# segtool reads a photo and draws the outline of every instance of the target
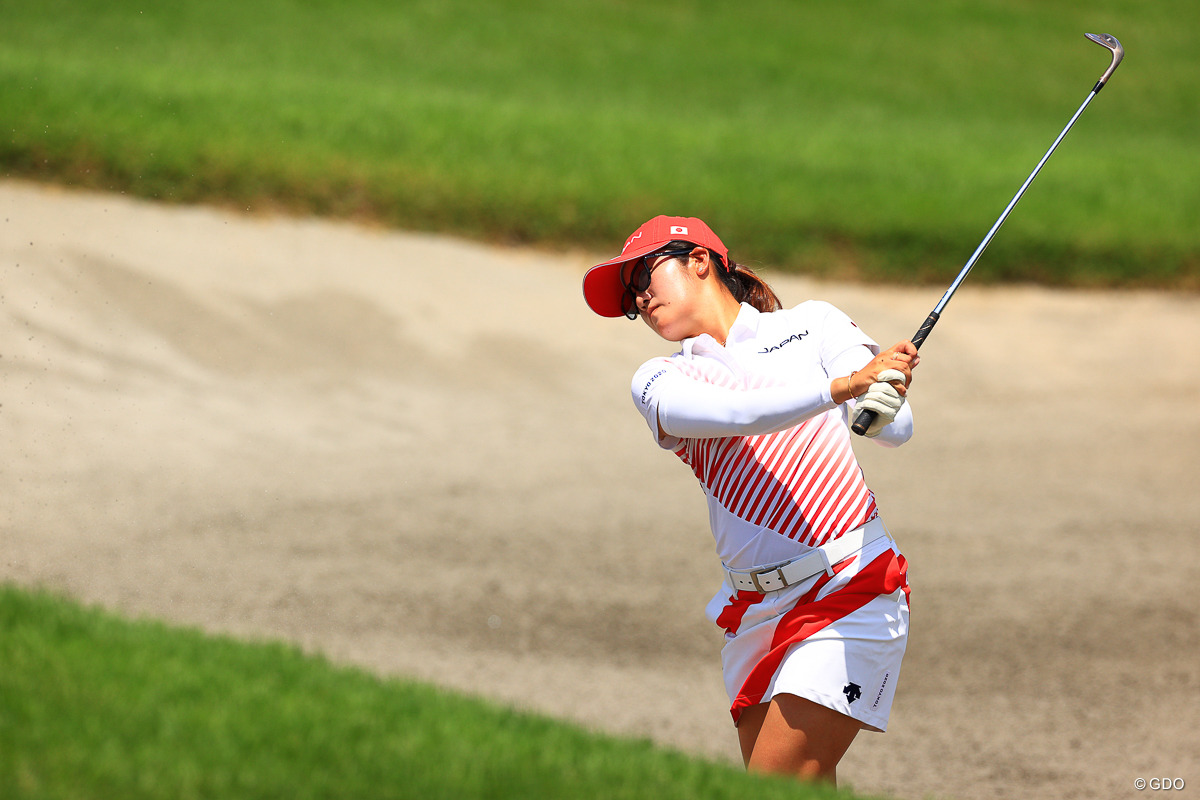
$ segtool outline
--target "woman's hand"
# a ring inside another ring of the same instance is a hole
[[[903,380],[896,378],[890,381],[901,396],[906,395],[908,386],[912,378],[912,371],[920,361],[916,346],[906,339],[883,351],[869,362],[864,367],[848,376],[834,379],[831,385],[831,396],[835,403],[841,404],[852,398],[860,396],[867,392],[885,370],[895,370],[903,376]]]
[[[897,379],[890,382],[902,396],[906,395],[908,386],[912,379],[912,371],[918,364],[920,359],[916,346],[910,341],[904,340],[881,352],[861,369],[850,375],[847,384],[850,397],[857,397],[867,392],[871,385],[876,382],[884,370],[898,370],[904,377],[903,381]]]

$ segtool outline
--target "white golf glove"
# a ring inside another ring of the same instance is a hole
[[[887,369],[880,373],[877,381],[870,386],[867,392],[860,396],[856,402],[856,410],[866,409],[875,413],[876,417],[864,435],[868,437],[877,436],[882,429],[893,421],[906,400],[889,381],[895,380],[904,381],[904,374],[894,369]]]

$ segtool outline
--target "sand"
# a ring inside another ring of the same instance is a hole
[[[254,639],[282,639],[385,675],[410,676],[731,762],[738,753],[717,666],[720,635],[701,613],[718,580],[702,496],[687,468],[656,448],[627,395],[631,372],[647,357],[673,350],[639,324],[595,318],[581,302],[579,279],[596,254],[509,249],[342,223],[153,204],[120,197],[0,181],[0,443],[0,581],[48,588],[119,611]],[[925,347],[911,395],[918,433],[904,449],[857,448],[886,519],[912,564],[912,635],[888,734],[861,734],[840,768],[843,786],[902,798],[1127,797],[1137,777],[1179,777],[1200,786],[1200,621],[1192,598],[1200,581],[1200,401],[1200,296],[1159,292],[1089,292],[964,286]],[[825,284],[764,269],[787,304],[818,297],[835,303],[884,344],[911,335],[942,290]],[[755,261],[749,244],[733,243],[744,261]]]

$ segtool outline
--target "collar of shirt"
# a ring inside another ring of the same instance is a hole
[[[754,339],[757,335],[761,313],[749,304],[742,302],[739,312],[727,335],[725,346],[727,348],[740,342]],[[714,351],[722,346],[713,337],[707,334],[702,334],[696,337],[691,337],[682,341],[682,352],[686,355],[701,354]]]

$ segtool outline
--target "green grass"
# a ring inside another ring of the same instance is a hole
[[[1200,13],[1193,0],[1118,1],[1100,6],[1064,0],[911,3],[753,0],[589,0],[585,2],[446,0],[214,0],[151,4],[126,0],[7,0],[0,29],[0,171],[176,201],[210,201],[377,220],[387,224],[507,241],[612,248],[647,217],[660,212],[703,215],[748,263],[897,281],[942,280],[959,268],[1103,71],[1109,54],[1082,37],[1084,31],[1113,32],[1129,51],[1125,62],[1072,131],[981,260],[973,280],[1034,280],[1050,284],[1200,286],[1200,54],[1190,38]]]
[[[187,798],[289,798],[468,800],[475,798],[621,798],[651,800],[745,797],[763,798],[853,798],[790,781],[749,776],[739,769],[656,748],[646,741],[611,737],[415,683],[379,679],[360,670],[341,668],[282,644],[249,644],[149,621],[130,621],[50,595],[0,584],[0,796],[7,800]]]

